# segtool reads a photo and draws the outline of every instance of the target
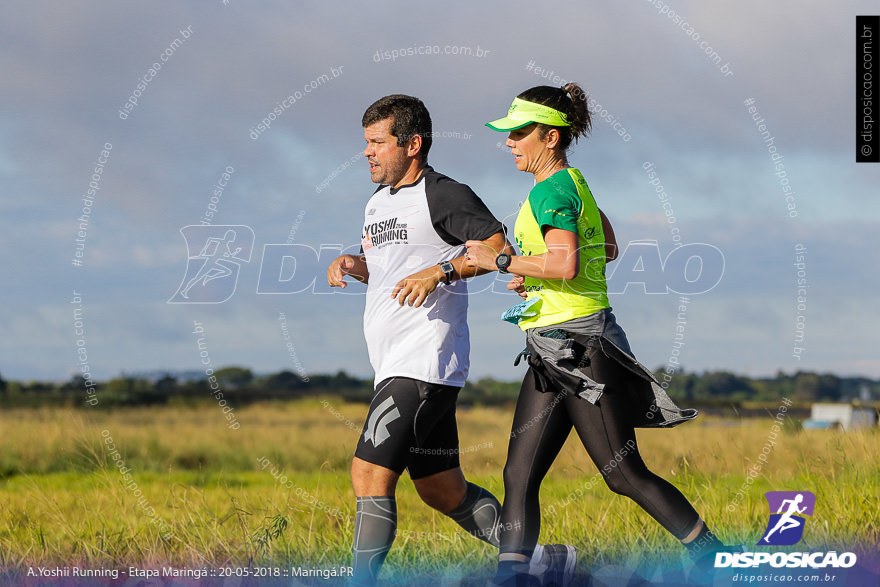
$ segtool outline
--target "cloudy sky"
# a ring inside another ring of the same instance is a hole
[[[361,331],[363,287],[332,294],[323,276],[332,252],[358,243],[365,202],[373,190],[363,157],[362,112],[374,100],[391,92],[418,95],[431,111],[436,135],[430,161],[436,169],[469,184],[507,224],[532,185],[531,176],[517,172],[500,136],[482,124],[504,114],[514,94],[534,85],[579,81],[589,92],[596,111],[592,136],[576,146],[569,160],[582,170],[627,252],[609,269],[613,307],[639,358],[652,368],[667,363],[674,351],[687,370],[725,369],[754,376],[801,369],[880,377],[876,307],[880,164],[855,164],[855,15],[876,12],[876,3],[857,1],[807,11],[799,1],[701,3],[693,1],[556,2],[552,11],[519,1],[422,3],[379,1],[343,10],[332,3],[228,0],[126,3],[103,1],[6,2],[0,25],[0,166],[4,264],[0,371],[5,379],[68,379],[84,359],[97,379],[156,369],[200,370],[199,336],[214,366],[241,365],[255,370],[371,374]],[[523,374],[510,363],[523,336],[498,315],[516,300],[484,276],[471,285],[472,375],[514,380]],[[224,264],[238,274],[228,300],[218,303],[175,303],[205,242],[228,229],[180,231],[207,217],[213,226],[235,226],[237,255]],[[692,287],[683,315],[684,345],[673,345],[682,302],[676,292]],[[798,270],[807,286],[798,302]]]

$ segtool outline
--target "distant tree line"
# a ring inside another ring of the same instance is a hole
[[[353,402],[369,402],[373,393],[373,380],[351,377],[344,370],[332,375],[314,375],[302,376],[285,370],[274,374],[257,376],[250,369],[233,366],[214,371],[214,380],[181,378],[170,373],[160,377],[140,377],[122,376],[103,382],[90,382],[95,389],[99,408],[119,406],[193,404],[224,398],[234,406],[261,401],[282,400],[329,395]],[[678,372],[670,382],[668,392],[671,397],[688,405],[708,405],[756,403],[771,403],[785,397],[803,404],[818,401],[834,402],[860,400],[871,403],[880,399],[880,381],[861,377],[845,377],[801,371],[791,374],[779,373],[769,378],[754,378],[719,371],[700,373]],[[86,381],[78,375],[63,383],[33,381],[29,382],[7,381],[0,374],[0,406],[8,407],[47,406],[85,406]],[[496,405],[514,402],[519,390],[519,383],[484,378],[467,383],[460,396],[460,404]]]

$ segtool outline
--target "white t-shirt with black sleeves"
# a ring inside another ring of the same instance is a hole
[[[461,256],[465,251],[464,242],[468,240],[484,240],[503,230],[503,226],[469,187],[436,172],[428,165],[415,183],[394,189],[387,185],[380,186],[367,203],[362,234],[362,245],[369,272],[364,319],[364,331],[376,384],[390,377],[407,377],[431,383],[460,387],[464,385],[469,367],[469,336],[467,324],[467,283],[460,279],[448,285],[441,282],[420,307],[400,306],[399,301],[390,296],[399,281],[424,269]]]

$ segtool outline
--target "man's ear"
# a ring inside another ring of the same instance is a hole
[[[422,146],[422,138],[420,134],[416,134],[412,136],[407,144],[407,149],[406,154],[410,157],[418,157],[420,153]]]

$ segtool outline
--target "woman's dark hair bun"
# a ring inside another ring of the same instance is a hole
[[[521,99],[548,106],[557,110],[564,114],[570,126],[566,127],[553,127],[543,124],[538,125],[542,138],[550,128],[556,128],[560,134],[559,148],[564,151],[570,146],[572,139],[577,142],[578,138],[588,136],[591,129],[591,115],[588,105],[588,96],[578,83],[569,83],[562,87],[544,86],[538,86],[528,89],[517,96]]]

